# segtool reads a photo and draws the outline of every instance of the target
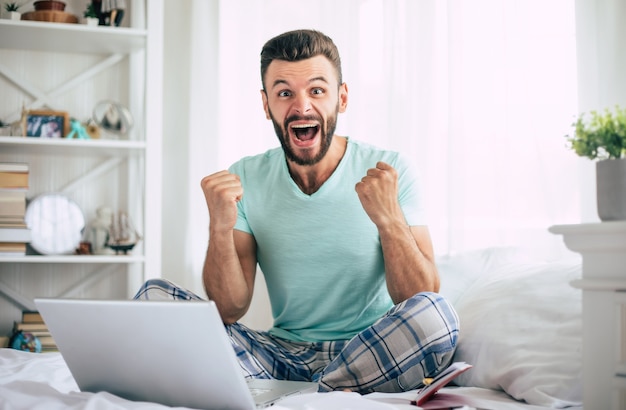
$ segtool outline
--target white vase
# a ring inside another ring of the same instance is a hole
[[[596,162],[597,205],[598,215],[602,221],[607,221],[626,220],[626,158],[620,159],[609,159]]]

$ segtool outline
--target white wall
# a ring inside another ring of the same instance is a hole
[[[218,32],[219,2],[215,0],[177,0],[165,2],[164,86],[163,209],[163,256],[162,264],[164,277],[206,298],[197,268],[188,264],[191,259],[188,255],[192,252],[202,252],[206,249],[208,234],[208,216],[201,221],[189,219],[188,210],[194,208],[206,208],[200,186],[201,178],[212,170],[217,162],[216,153],[219,145],[218,130],[216,89],[219,85],[217,59],[200,60],[201,56],[192,52],[194,47],[205,47],[216,49]],[[271,324],[268,298],[263,277],[261,273],[257,277],[255,297],[247,315],[241,321],[256,328],[268,328]],[[193,164],[194,158],[190,153],[198,150],[205,152],[203,164]],[[194,237],[190,226],[206,226],[206,236]],[[201,72],[204,83],[190,83],[191,73],[195,70]],[[200,133],[207,137],[190,143],[189,133]],[[192,37],[191,32],[203,32],[200,36]],[[190,100],[202,102],[190,107]],[[191,170],[201,170],[206,172],[195,173]]]

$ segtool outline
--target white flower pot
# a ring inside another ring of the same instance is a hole
[[[5,12],[4,17],[4,19],[13,20],[21,20],[21,14],[20,12],[12,11],[10,12]]]
[[[99,20],[100,19],[92,17],[91,17],[84,18],[84,24],[88,26],[98,26]]]
[[[597,205],[598,215],[602,221],[626,220],[626,158],[620,159],[609,159],[596,162]]]

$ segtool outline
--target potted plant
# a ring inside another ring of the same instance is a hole
[[[94,3],[89,2],[86,9],[83,14],[84,19],[85,23],[89,26],[97,26],[99,22],[99,16],[93,4]]]
[[[5,5],[6,14],[6,18],[12,20],[20,20],[21,18],[21,14],[18,10],[22,6],[16,2],[6,2]]]
[[[580,156],[596,161],[596,174],[598,215],[602,221],[621,220],[626,220],[626,110],[616,106],[614,110],[605,109],[603,113],[596,111],[591,111],[588,116],[581,114],[573,124],[573,135],[566,135],[571,148]]]

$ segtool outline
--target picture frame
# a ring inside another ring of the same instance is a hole
[[[28,110],[25,114],[23,124],[23,134],[28,137],[49,138],[63,138],[69,134],[70,130],[70,124],[69,115],[66,111],[43,110]]]

